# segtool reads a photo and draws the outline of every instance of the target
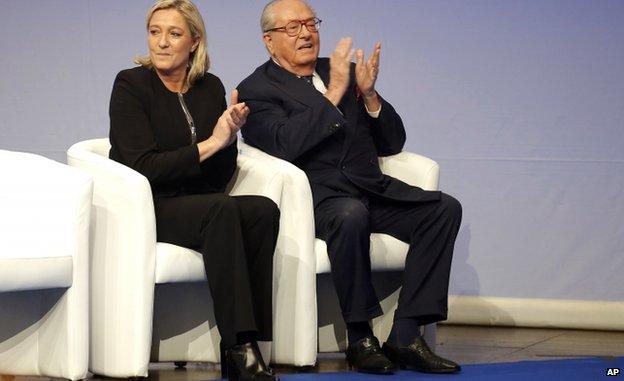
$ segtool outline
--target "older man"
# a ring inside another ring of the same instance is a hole
[[[378,42],[368,60],[361,50],[353,51],[351,38],[341,38],[330,58],[318,58],[320,21],[307,2],[299,0],[275,0],[265,6],[261,19],[264,44],[272,57],[238,86],[240,99],[252,110],[242,131],[246,142],[280,158],[293,162],[307,174],[313,194],[316,234],[326,241],[335,286],[348,332],[347,360],[357,371],[390,375],[399,366],[427,372],[448,373],[460,371],[459,366],[432,353],[420,335],[419,326],[446,319],[448,282],[454,243],[461,220],[461,206],[457,200],[441,192],[421,190],[381,173],[376,157],[400,153],[405,141],[405,131],[400,116],[375,90],[381,47]],[[382,350],[370,327],[370,320],[383,313],[371,282],[369,249],[371,232],[386,233],[410,243],[404,271],[402,287],[391,333]]]

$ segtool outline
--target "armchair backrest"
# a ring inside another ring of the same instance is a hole
[[[150,184],[144,176],[129,168],[108,158],[108,153],[110,146],[107,138],[88,140],[76,143],[67,152],[69,165],[85,170],[92,175],[94,182],[94,218],[93,223],[95,246],[110,249],[112,245],[118,245],[121,252],[136,256],[136,251],[155,251],[156,235],[154,210]],[[98,242],[105,239],[107,242]]]
[[[73,236],[70,232],[75,233],[84,226],[88,226],[92,188],[90,176],[55,161],[35,154],[0,150],[0,165],[2,172],[0,179],[0,230],[3,234],[0,240],[0,258],[45,258],[75,256],[78,251]]]
[[[408,184],[419,187],[425,190],[438,190],[439,180],[439,166],[434,160],[418,154],[403,151],[398,154],[391,156],[379,158],[380,169],[383,173],[403,181]]]

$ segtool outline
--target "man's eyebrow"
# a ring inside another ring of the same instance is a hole
[[[312,16],[310,17],[301,19],[297,18],[288,19],[286,22],[299,21],[308,21],[312,20],[316,18],[316,16]]]

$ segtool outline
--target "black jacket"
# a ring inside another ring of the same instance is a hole
[[[173,196],[183,194],[223,192],[235,169],[237,152],[236,144],[231,145],[212,156],[200,164],[196,144],[191,144],[191,132],[177,94],[168,90],[154,71],[143,67],[137,67],[132,69],[124,70],[117,75],[113,87],[110,104],[110,141],[112,146],[109,157],[143,174],[150,182],[154,197]],[[222,82],[215,76],[206,72],[183,97],[196,126],[197,142],[207,139],[211,135],[218,118],[226,108],[225,93]]]
[[[240,100],[246,102],[252,111],[241,131],[245,142],[275,156],[292,162],[305,172],[310,182],[315,206],[326,198],[350,195],[356,197],[366,194],[399,201],[424,201],[439,200],[440,194],[436,191],[425,191],[383,174],[378,166],[378,156],[386,156],[398,153],[402,150],[405,140],[405,131],[401,119],[390,104],[382,99],[382,107],[378,118],[371,118],[366,111],[363,100],[357,96],[354,74],[354,65],[352,65],[350,86],[339,105],[340,111],[310,84],[269,60],[257,69],[238,86]],[[329,78],[329,59],[319,58],[316,65],[316,71],[327,85]]]

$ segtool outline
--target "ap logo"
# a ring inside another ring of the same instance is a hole
[[[608,368],[606,371],[606,376],[619,376],[620,374],[620,369],[618,368]]]

